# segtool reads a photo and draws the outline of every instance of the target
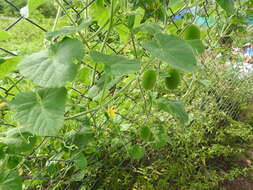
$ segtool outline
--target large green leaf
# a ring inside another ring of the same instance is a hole
[[[34,54],[27,56],[20,62],[19,67],[21,74],[28,78],[32,80],[37,84],[46,87],[59,87],[64,86],[67,81],[72,81],[75,77],[77,72],[78,66],[74,62],[75,59],[80,60],[82,59],[84,55],[82,43],[78,39],[64,38],[63,40],[49,47],[50,48]]]
[[[83,29],[88,27],[91,23],[91,19],[90,18],[88,19],[83,21],[80,25],[75,27],[71,26],[67,26],[60,29],[61,30],[52,31],[54,32],[49,32],[46,34],[46,38],[49,40],[53,40],[62,35],[67,35],[75,33]]]
[[[20,122],[24,126],[29,128],[31,133],[42,136],[51,135],[56,134],[63,124],[64,118],[65,101],[67,92],[65,88],[46,88],[40,90],[36,92],[31,92],[21,93],[17,95],[10,103],[10,107],[16,111],[15,116],[16,120]]]
[[[140,65],[138,60],[134,59],[133,60],[129,60],[128,58],[121,56],[113,55],[109,55],[105,54],[95,51],[91,51],[91,54],[90,52],[91,57],[95,62],[99,62],[105,64],[104,69],[107,74],[114,76],[119,76],[136,72],[140,69]]]
[[[234,11],[234,0],[216,0],[217,2],[227,13],[232,14]]]
[[[0,171],[0,190],[22,190],[22,180],[17,171],[15,170],[8,170],[6,171]]]
[[[164,111],[169,113],[180,120],[181,123],[185,123],[188,122],[189,118],[188,115],[183,106],[179,101],[171,99],[163,98],[159,98],[161,99],[156,100],[156,102],[159,108]]]
[[[35,145],[36,141],[36,136],[33,135],[24,128],[15,128],[8,131],[7,132],[6,137],[4,137],[2,141],[9,146],[7,151],[10,153],[17,153],[24,152],[32,150]]]
[[[193,49],[195,53],[196,51],[196,55],[201,54],[204,52],[205,48],[205,47],[201,40],[197,39],[193,40],[187,40],[187,42]]]
[[[166,62],[172,66],[173,67],[183,71],[189,72],[193,72],[197,70],[196,59],[194,55],[194,52],[189,44],[184,40],[174,35],[170,35],[159,33],[158,32],[155,36],[156,41],[149,41],[143,44],[144,48],[149,51],[149,53],[153,56],[158,58]]]
[[[0,80],[9,73],[15,70],[18,63],[19,63],[20,59],[20,57],[7,57],[5,58],[0,58]]]
[[[10,34],[7,32],[3,30],[0,30],[0,41],[3,40],[10,38]]]

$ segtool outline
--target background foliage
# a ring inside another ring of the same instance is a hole
[[[252,0],[202,0],[198,1],[135,0],[94,0],[90,1],[68,0],[42,1],[44,0],[12,1],[5,0],[0,3],[0,38],[1,42],[0,65],[0,189],[107,189],[170,190],[222,189],[226,183],[240,176],[248,176],[251,169],[250,160],[250,149],[252,145],[252,74],[241,69],[244,60],[243,53],[236,53],[232,48],[244,48],[245,43],[252,43],[252,10],[253,4]],[[191,34],[187,33],[193,25],[198,28]]]

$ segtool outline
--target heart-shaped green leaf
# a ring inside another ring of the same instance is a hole
[[[105,73],[114,76],[120,76],[136,72],[140,69],[140,65],[138,60],[134,59],[133,60],[129,60],[128,58],[121,56],[113,55],[109,55],[105,54],[95,51],[91,51],[90,56],[91,54],[91,58],[96,62],[99,62],[104,64],[105,65],[104,68]]]
[[[19,67],[21,74],[28,78],[32,80],[37,84],[46,87],[60,87],[64,86],[67,81],[71,81],[76,77],[78,67],[77,64],[74,64],[74,60],[80,60],[84,57],[83,46],[82,44],[78,39],[65,38],[61,41],[49,47],[50,48],[34,54],[27,56],[20,62]]]
[[[193,72],[197,70],[196,59],[194,55],[194,52],[189,44],[184,40],[174,35],[170,35],[159,33],[158,32],[155,36],[156,41],[149,41],[143,44],[144,48],[153,56],[158,58],[166,62],[172,66],[173,67],[180,70],[188,72]]]
[[[24,126],[29,128],[31,133],[41,136],[51,135],[56,134],[63,125],[64,117],[65,101],[67,92],[65,88],[46,88],[40,90],[36,92],[30,92],[22,93],[18,94],[10,104],[10,107],[16,111],[15,116],[16,120],[20,122]]]
[[[188,122],[189,118],[188,115],[183,106],[179,101],[171,99],[163,98],[159,98],[161,99],[156,100],[156,102],[159,108],[164,111],[169,113],[180,120],[181,123],[185,123]]]

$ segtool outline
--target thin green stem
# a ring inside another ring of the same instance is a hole
[[[107,41],[109,37],[112,27],[113,23],[114,9],[114,1],[116,0],[112,0],[111,5],[111,11],[109,24],[109,28],[104,40],[101,48],[101,52],[103,52]],[[95,63],[94,69],[93,72],[92,81],[92,85],[94,85],[95,81],[97,66],[99,64]]]
[[[56,0],[58,4],[61,8],[65,14],[69,19],[73,25],[77,26],[77,23],[75,23],[74,19],[70,16],[63,5],[60,1],[61,0]],[[89,49],[90,49],[89,45],[80,31],[76,32],[78,33],[82,41],[87,47]]]
[[[136,47],[134,37],[134,33],[133,35],[132,29],[130,32],[132,44],[133,44],[134,51],[136,59],[138,58],[137,50]]]
[[[128,87],[137,79],[134,79],[132,80],[125,85],[122,89],[118,91],[117,95],[114,96],[110,99],[104,104],[102,105],[103,106],[99,105],[96,107],[92,109],[82,112],[79,113],[72,116],[70,116],[64,119],[66,120],[73,119],[81,116],[90,113],[97,111],[100,109],[102,108],[100,107],[105,107],[111,103],[118,97],[119,97],[120,94],[126,90],[128,90]]]
[[[57,13],[54,23],[53,28],[52,26],[52,31],[54,31],[58,22],[59,18],[61,14],[61,8],[62,7],[58,6]]]

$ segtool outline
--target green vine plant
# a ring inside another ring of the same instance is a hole
[[[238,25],[245,21],[246,15],[240,16],[240,10],[251,5],[249,1],[211,0],[172,1],[156,0],[114,0],[74,1],[56,0],[52,3],[56,11],[52,29],[45,32],[44,48],[37,52],[0,57],[0,85],[4,85],[0,90],[0,190],[40,189],[152,189],[150,184],[135,188],[134,184],[144,184],[138,176],[134,183],[124,184],[110,184],[110,177],[102,183],[104,177],[103,169],[117,176],[120,170],[115,171],[111,164],[119,162],[124,165],[126,159],[133,165],[143,162],[143,166],[151,161],[153,157],[159,159],[155,155],[162,151],[168,144],[178,146],[168,135],[174,131],[176,139],[185,132],[178,132],[190,126],[197,120],[189,103],[192,93],[194,98],[201,89],[209,86],[208,81],[201,80],[202,73],[209,72],[206,68],[204,51],[221,48],[218,44],[221,37],[213,34],[217,28],[221,34],[226,33],[231,24]],[[33,19],[40,8],[50,2],[46,0],[28,0],[26,6],[19,10],[23,19]],[[1,43],[6,42],[13,37],[9,31],[0,30]],[[166,189],[161,183],[166,183],[166,179],[159,181],[160,189]],[[121,171],[125,179],[131,174]],[[205,190],[196,183],[190,188],[199,187]],[[211,29],[214,17],[216,25]],[[245,26],[240,33],[244,33],[248,24]],[[176,128],[168,130],[168,125]],[[93,171],[98,181],[92,176]],[[195,88],[195,84],[201,86]]]

